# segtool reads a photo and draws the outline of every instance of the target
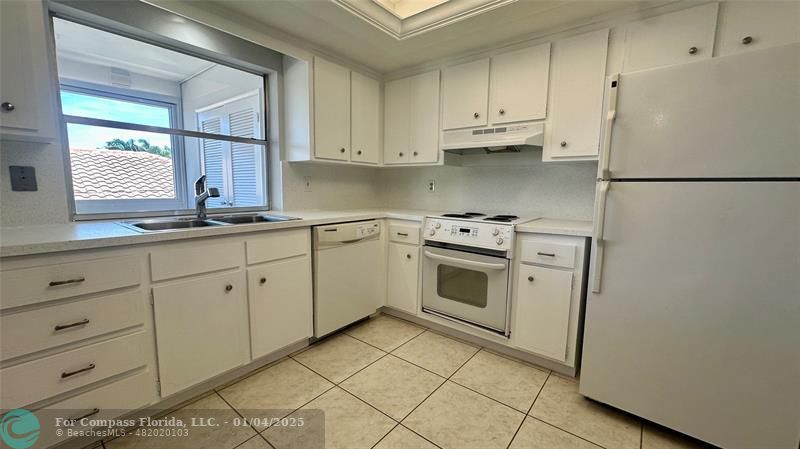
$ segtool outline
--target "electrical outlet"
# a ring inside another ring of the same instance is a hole
[[[305,178],[304,176],[304,191],[307,192],[311,192],[312,190],[312,179],[310,176],[306,176]]]
[[[35,168],[31,166],[9,166],[12,191],[38,191],[35,170]]]
[[[430,192],[434,192],[435,190],[435,180],[431,179],[430,178],[427,182],[427,190]]]

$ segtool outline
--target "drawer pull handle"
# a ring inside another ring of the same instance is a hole
[[[261,279],[260,277],[259,283],[262,285],[266,283],[267,281],[266,277],[262,277]]]
[[[62,379],[66,378],[85,372],[92,370],[97,366],[93,363],[92,363],[87,366],[87,367],[70,372],[62,372],[61,377]]]
[[[90,320],[86,318],[79,321],[69,324],[62,325],[58,325],[54,326],[54,331],[59,331],[84,325],[89,324]]]
[[[412,257],[412,255],[410,254],[408,254],[406,255],[407,259],[411,259]]]
[[[70,280],[57,281],[53,281],[49,282],[49,286],[51,287],[65,285],[84,282],[86,280],[85,277],[78,277],[80,278],[68,279]]]
[[[232,291],[233,287],[231,284],[227,284],[225,287],[225,291],[228,292]]]
[[[397,235],[400,236],[404,237],[408,237],[409,235],[408,233],[404,233],[398,232]]]
[[[535,280],[534,276],[530,275],[529,275],[527,279],[529,282],[533,282]]]
[[[553,253],[537,252],[537,255],[541,256],[554,257],[557,255]]]
[[[90,417],[99,413],[101,411],[97,408],[93,408],[93,409],[82,415],[72,418],[68,418],[66,421],[73,423],[80,421],[83,419]]]

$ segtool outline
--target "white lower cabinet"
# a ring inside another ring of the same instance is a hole
[[[522,266],[517,281],[517,313],[513,328],[515,341],[517,346],[528,351],[541,354],[563,362],[566,358],[567,339],[572,293],[573,274],[571,271],[533,266]]]
[[[309,257],[307,255],[247,268],[251,348],[252,359],[263,356],[303,339],[312,337],[313,331],[313,316],[312,281]]]
[[[419,265],[419,246],[390,242],[388,248],[387,299],[387,305],[396,309],[412,314],[416,314],[418,307]]]
[[[250,360],[245,271],[240,269],[229,273],[201,276],[153,287],[153,299],[159,369],[162,396],[167,396],[246,363]]]

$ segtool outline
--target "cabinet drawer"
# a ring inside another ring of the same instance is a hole
[[[13,314],[0,317],[0,359],[4,360],[46,349],[74,342],[130,327],[142,324],[144,317],[144,302],[141,289],[117,294],[110,295]]]
[[[156,399],[155,386],[151,371],[144,370],[132,375],[100,387],[72,397],[44,408],[34,411],[41,424],[41,432],[35,447],[47,447],[67,440],[65,436],[59,437],[55,435],[56,430],[65,428],[55,426],[55,419],[60,418],[69,419],[82,417],[91,414],[90,419],[95,420],[110,420],[153,403]],[[69,429],[78,431],[90,428],[81,426],[80,421]]]
[[[157,281],[239,267],[241,258],[241,242],[235,241],[223,241],[225,242],[200,244],[194,243],[187,245],[183,244],[169,248],[154,250],[151,254],[151,275],[153,281]]]
[[[145,332],[133,334],[94,344],[0,370],[0,400],[5,408],[14,408],[28,405],[42,400],[136,368],[146,364],[144,354]]]
[[[246,245],[247,263],[252,264],[281,259],[310,253],[310,233],[309,228],[303,228],[294,230],[270,232],[256,238],[247,240]]]
[[[140,284],[140,258],[134,255],[129,255],[66,263],[10,270],[0,272],[0,308],[16,307],[41,302],[136,285]]]
[[[390,241],[395,242],[405,243],[418,245],[420,242],[420,226],[396,224],[389,223],[389,235]]]
[[[576,246],[574,245],[548,242],[533,240],[522,241],[521,248],[521,261],[525,263],[533,263],[568,268],[574,268],[575,264]]]

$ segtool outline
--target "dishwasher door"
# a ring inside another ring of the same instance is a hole
[[[342,328],[375,312],[381,304],[381,288],[384,272],[383,253],[380,239],[381,225],[376,221],[367,221],[314,227],[314,321],[315,337],[321,337]]]

